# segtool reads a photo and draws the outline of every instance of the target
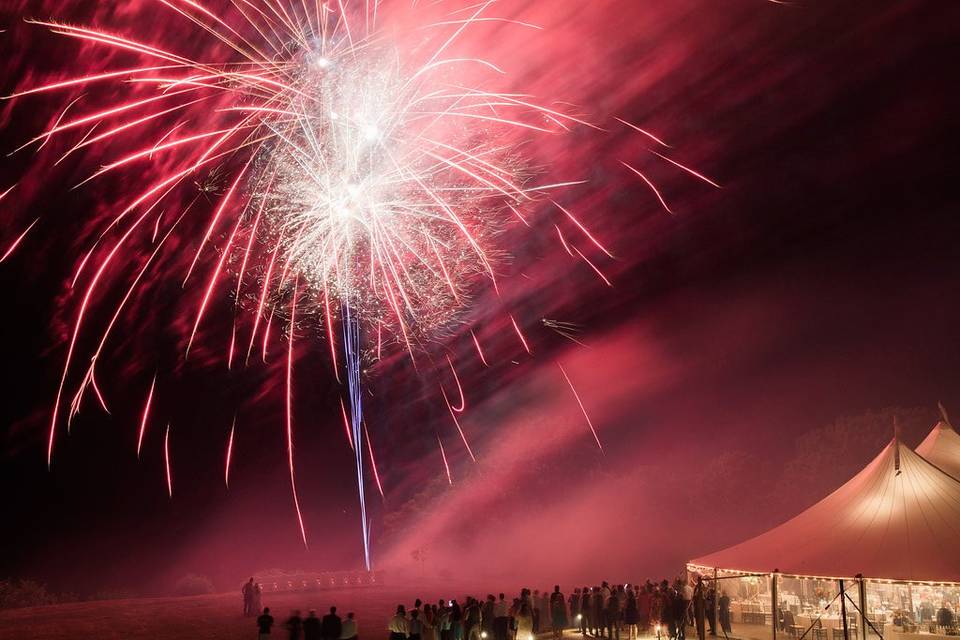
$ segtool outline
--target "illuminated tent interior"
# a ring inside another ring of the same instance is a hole
[[[940,420],[916,449],[916,452],[927,460],[955,478],[960,479],[960,436],[946,420]]]
[[[719,577],[719,589],[729,596],[734,635],[747,638],[800,637],[805,631],[811,640],[831,640],[844,637],[839,588],[843,578],[848,597],[844,603],[849,638],[872,635],[895,636],[945,636],[957,633],[955,616],[950,624],[937,624],[937,614],[946,606],[952,616],[960,603],[960,482],[894,438],[863,470],[824,499],[783,524],[742,543],[690,561],[688,571],[708,578]],[[865,609],[870,624],[865,624],[857,610]]]

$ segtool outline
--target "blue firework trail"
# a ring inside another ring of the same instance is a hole
[[[368,524],[365,495],[362,448],[362,392],[360,374],[360,332],[359,319],[351,313],[350,305],[344,305],[342,321],[350,410],[350,428],[353,436],[358,493],[361,512],[361,523],[365,565],[368,571],[371,569],[370,546],[370,532]]]

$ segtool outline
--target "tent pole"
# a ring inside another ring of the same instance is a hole
[[[778,609],[778,573],[775,569],[771,576],[771,592],[772,612],[771,616],[772,626],[772,639],[777,640],[777,631],[779,614]]]
[[[845,604],[846,598],[843,579],[838,580],[840,594],[841,614],[843,629],[843,634],[844,640],[850,640],[849,635],[848,623],[846,615],[846,608]]]
[[[867,629],[868,625],[867,612],[867,604],[865,579],[861,575],[858,580],[860,609],[861,617],[861,630],[862,640],[867,640]]]
[[[915,611],[913,601],[912,586],[909,582],[907,585],[908,592],[909,610],[911,620],[915,622],[919,622],[918,618],[919,617],[915,615]]]
[[[694,598],[694,605],[695,621],[698,640],[706,640],[705,621],[705,595],[704,590],[705,588],[702,575],[697,578],[697,585]]]
[[[713,624],[713,628],[715,632],[719,627],[718,614],[720,594],[720,585],[718,579],[718,572],[717,568],[714,568],[714,578],[713,582],[714,590],[714,603],[712,616]]]

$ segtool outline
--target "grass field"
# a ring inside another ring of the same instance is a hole
[[[181,640],[194,639],[229,640],[256,639],[256,631],[253,619],[242,617],[242,601],[238,588],[237,593],[185,597],[151,598],[74,603],[0,611],[0,638],[23,640],[99,640],[103,639],[134,640],[158,639]],[[263,594],[263,606],[270,607],[279,627],[274,629],[274,637],[281,639],[286,637],[281,624],[293,609],[301,609],[303,616],[313,607],[321,616],[332,605],[337,605],[340,616],[355,611],[361,640],[384,640],[387,621],[399,602],[410,606],[416,597],[434,601],[441,596],[458,597],[467,592],[461,590],[435,595],[429,588],[416,593],[411,588],[377,587],[362,588],[295,593]]]
[[[183,597],[149,598],[75,603],[0,611],[0,640],[216,640],[255,640],[257,636],[254,619],[242,616],[242,600],[238,589],[236,593]],[[352,610],[358,622],[359,640],[386,640],[388,620],[400,602],[410,607],[417,596],[428,602],[435,602],[441,597],[463,597],[466,593],[482,598],[488,591],[467,588],[446,589],[441,593],[436,588],[398,587],[384,586],[325,590],[311,592],[264,594],[263,605],[270,608],[276,622],[272,636],[277,640],[286,640],[287,634],[282,624],[293,609],[300,609],[304,617],[312,607],[321,616],[334,604],[342,617]],[[568,629],[563,639],[580,640],[580,633]],[[537,640],[546,640],[550,634],[542,633]],[[640,640],[653,640],[652,636],[642,636]],[[691,631],[687,637],[696,638]]]

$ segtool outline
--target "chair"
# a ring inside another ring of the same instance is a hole
[[[782,628],[792,637],[798,637],[800,626],[796,624],[796,621],[793,612],[789,610],[781,610],[782,620]]]
[[[822,627],[822,621],[818,619],[814,623],[812,631],[813,639],[816,640],[827,640],[827,630]]]

